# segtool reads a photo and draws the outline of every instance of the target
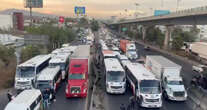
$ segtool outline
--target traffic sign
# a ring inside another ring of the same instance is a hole
[[[77,15],[81,14],[83,15],[84,13],[85,15],[85,7],[75,6],[75,10],[74,8],[75,14],[79,14]]]
[[[65,21],[63,16],[60,16],[59,18],[59,22],[61,23],[65,23],[63,22]]]

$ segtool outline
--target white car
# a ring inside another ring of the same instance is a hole
[[[206,65],[195,65],[197,66],[192,66],[192,70],[198,72],[202,72],[204,67],[207,67]]]

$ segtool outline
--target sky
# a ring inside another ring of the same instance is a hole
[[[207,0],[43,0],[43,8],[35,8],[32,10],[39,12],[50,14],[61,15],[66,16],[75,17],[74,11],[74,7],[77,6],[85,6],[86,8],[86,12],[87,16],[98,18],[109,18],[112,16],[116,16],[120,18],[123,17],[130,17],[128,16],[134,17],[135,12],[138,13],[138,16],[148,16],[152,14],[153,10],[160,9],[164,9],[168,10],[175,11],[177,7],[177,1],[179,1],[178,10],[180,10],[190,8],[203,6],[207,5]],[[2,10],[12,8],[30,10],[25,8],[24,7],[24,0],[0,0],[0,10]],[[134,5],[136,4],[140,4],[138,6]]]

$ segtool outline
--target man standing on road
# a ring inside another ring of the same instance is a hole
[[[12,100],[12,92],[11,94],[10,90],[8,90],[7,95],[9,102]]]
[[[136,97],[132,96],[129,98],[129,102],[131,110],[134,110],[135,108],[135,98]]]
[[[126,110],[125,106],[123,105],[125,104],[121,104],[120,109],[121,110]]]

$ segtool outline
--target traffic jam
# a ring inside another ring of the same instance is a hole
[[[93,56],[104,68],[105,84],[105,92],[114,95],[124,95],[127,90],[130,90],[136,103],[141,107],[146,108],[162,108],[163,100],[183,101],[187,101],[187,93],[180,74],[182,67],[163,56],[157,55],[147,55],[146,58],[141,57],[137,50],[135,42],[125,38],[116,38],[115,36],[111,37],[110,32],[106,28],[101,28],[101,33],[98,40],[99,49],[99,53]],[[17,96],[13,97],[4,110],[45,110],[50,109],[49,106],[55,102],[58,91],[61,86],[65,86],[64,94],[67,100],[71,100],[71,98],[87,98],[89,85],[89,77],[91,66],[91,55],[90,51],[92,46],[98,46],[94,44],[95,40],[90,38],[81,40],[82,45],[75,45],[65,44],[60,48],[56,49],[49,54],[45,55],[38,55],[19,65],[17,67],[15,79],[15,89],[21,91]]]
[[[62,86],[67,85],[61,88],[65,88],[64,94],[68,101],[72,98],[86,98],[88,91],[88,77],[90,65],[90,43],[85,42],[78,45],[63,44],[62,47],[54,50],[50,54],[44,55],[38,55],[18,65],[16,71],[14,88],[18,91],[18,95],[14,96],[9,95],[11,99],[6,106],[4,110],[50,110],[49,106],[56,101],[56,95],[61,87]]]
[[[187,99],[187,91],[184,86],[183,79],[180,74],[183,67],[177,64],[163,56],[159,55],[146,55],[146,57],[140,56],[139,50],[136,46],[136,43],[128,38],[118,38],[107,29],[102,29],[102,33],[99,37],[99,43],[101,46],[99,57],[100,64],[104,66],[105,82],[105,89],[106,93],[114,95],[118,95],[122,94],[124,95],[127,90],[130,90],[136,103],[139,107],[144,108],[162,108],[163,104],[163,100],[170,101],[181,102],[185,102]],[[150,47],[145,47],[145,51],[150,51]],[[120,107],[121,110],[124,109]]]

